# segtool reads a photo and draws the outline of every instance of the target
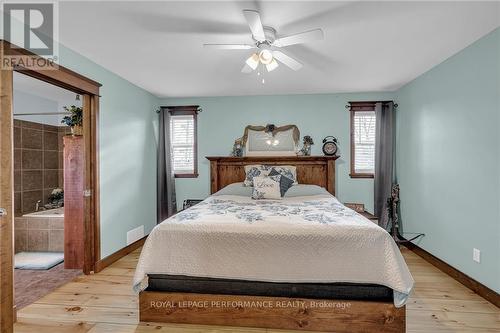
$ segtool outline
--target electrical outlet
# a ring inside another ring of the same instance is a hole
[[[480,250],[475,248],[473,248],[473,260],[478,263],[480,263]]]

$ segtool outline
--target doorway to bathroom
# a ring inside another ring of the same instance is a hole
[[[14,293],[16,309],[20,309],[32,303],[56,288],[70,281],[82,273],[83,267],[83,183],[84,167],[83,134],[74,129],[82,127],[82,101],[80,95],[37,79],[16,72],[13,73],[14,195]],[[73,134],[71,128],[67,125],[73,125]],[[75,197],[77,191],[81,194]]]
[[[15,137],[31,126],[22,123],[17,118],[14,125],[14,75],[21,74],[33,80],[37,80],[70,91],[72,96],[80,95],[83,118],[82,130],[83,136],[76,151],[83,152],[83,175],[80,190],[74,192],[75,202],[84,203],[78,216],[82,216],[83,224],[80,235],[83,240],[83,262],[79,270],[86,274],[92,273],[100,257],[99,214],[99,153],[98,134],[99,94],[100,84],[62,66],[47,68],[24,68],[23,63],[39,63],[42,58],[21,48],[11,48],[12,53],[8,56],[18,59],[14,68],[1,68],[0,73],[0,313],[0,332],[11,332],[16,316],[14,297],[14,234],[15,217],[32,218],[37,219],[41,216],[23,216],[28,214],[42,215],[46,211],[50,219],[55,219],[61,212],[56,201],[61,200],[58,178],[57,188],[44,187],[52,181],[55,185],[55,178],[46,183],[44,177],[41,184],[42,198],[34,201],[36,211],[24,213],[19,207],[29,209],[33,202],[28,195],[21,202],[23,206],[16,205],[16,193],[24,194],[24,187],[15,184],[15,170],[20,172],[22,183],[24,166],[15,165]],[[48,222],[45,232],[36,233],[36,224],[44,226],[46,221],[36,222],[31,226],[36,236],[41,238],[50,233],[52,223],[53,230],[59,230],[57,221]],[[45,132],[55,133],[54,125],[42,123],[42,127],[38,129],[43,137],[48,136],[48,142],[54,139],[54,136]],[[54,164],[47,170],[59,170],[59,146],[55,149],[55,141],[48,151],[58,155],[58,165],[56,169],[54,161],[48,162]],[[41,186],[35,173],[28,175],[27,184],[34,186]],[[21,155],[21,162],[32,163],[29,152]],[[65,209],[67,208],[67,198],[70,194],[63,180]],[[57,232],[53,236],[54,241],[48,246],[57,246]],[[9,43],[1,40],[1,50],[5,49]],[[32,240],[32,244],[43,245],[45,241]],[[36,287],[27,285],[23,287],[33,292]],[[5,54],[0,51],[0,60],[3,64]],[[44,176],[44,164],[41,169],[30,169],[26,171],[41,170]],[[43,162],[44,146],[42,141],[41,153]],[[68,159],[73,161],[77,158],[72,154]],[[21,146],[16,144],[17,149],[23,149],[21,138]],[[63,172],[76,168],[62,168]],[[41,108],[40,104],[33,107],[33,109]],[[82,170],[73,173],[81,175]],[[55,177],[53,173],[45,177]],[[69,215],[64,211],[64,219]],[[26,135],[34,134],[27,130]],[[20,221],[21,230],[24,222]],[[65,248],[68,240],[64,239]],[[64,142],[67,136],[62,135]],[[32,191],[40,191],[39,187]],[[62,230],[66,231],[65,223]],[[37,122],[26,120],[33,123]]]

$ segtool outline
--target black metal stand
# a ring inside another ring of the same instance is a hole
[[[399,194],[399,184],[394,184],[391,191],[391,197],[387,199],[387,205],[388,213],[391,224],[391,233],[392,237],[397,244],[403,244],[408,243],[421,237],[426,235],[423,233],[419,233],[415,236],[410,239],[406,239],[400,234],[399,229],[399,218],[398,214]]]
[[[400,233],[398,223],[394,223],[391,218],[391,224],[392,222],[391,229],[391,233],[392,237],[397,244],[402,244],[411,242],[421,237],[425,236],[425,234],[423,233],[419,233],[417,234],[413,237],[409,239],[404,238]]]

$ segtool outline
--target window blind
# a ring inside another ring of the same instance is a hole
[[[187,173],[194,173],[194,119],[193,115],[173,115],[171,116],[170,127],[172,152],[173,158],[173,165],[174,173],[178,174]]]
[[[374,174],[375,158],[375,125],[376,117],[374,111],[356,111],[354,115],[354,171],[358,173]]]

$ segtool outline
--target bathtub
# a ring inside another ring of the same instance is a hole
[[[22,252],[39,252],[64,252],[64,207],[55,209],[44,210],[27,214],[14,218],[15,249],[15,253]]]
[[[64,217],[64,207],[60,207],[58,208],[47,210],[41,210],[33,213],[25,214],[24,213],[23,217],[40,217],[51,218]]]

